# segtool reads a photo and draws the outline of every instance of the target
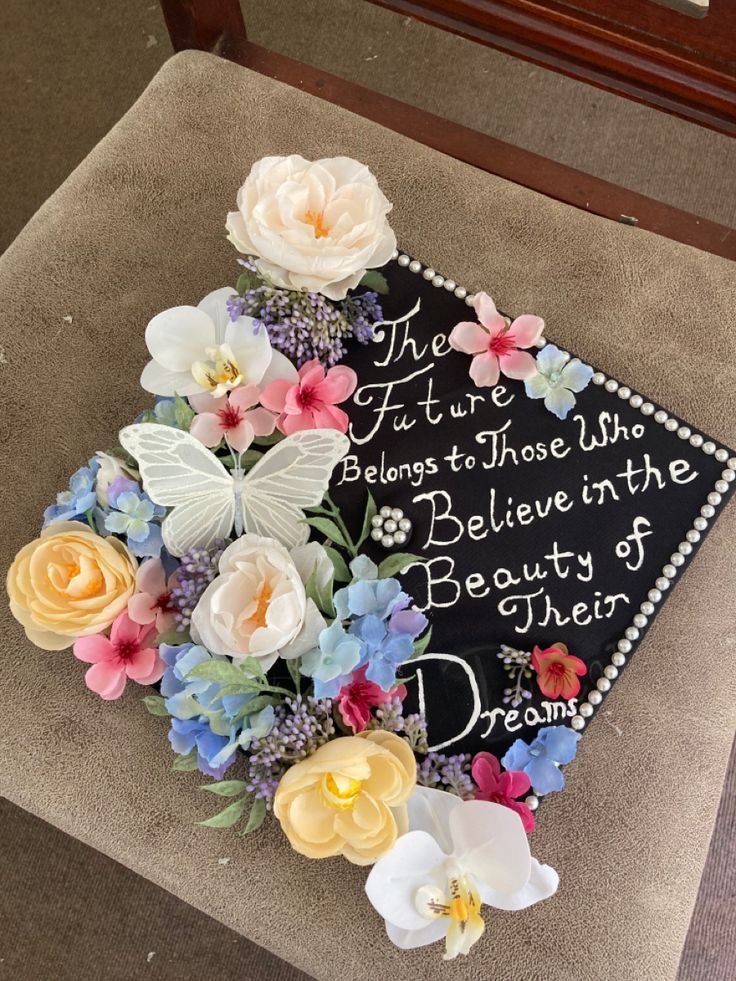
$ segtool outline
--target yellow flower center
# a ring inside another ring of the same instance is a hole
[[[324,211],[318,213],[308,210],[304,216],[304,222],[312,226],[314,231],[315,238],[328,237],[330,230],[324,223]]]
[[[214,396],[219,398],[242,383],[243,377],[235,357],[229,345],[222,344],[214,347],[207,348],[205,352],[209,360],[205,362],[194,362],[191,367],[191,372],[194,379],[201,387],[211,391]]]
[[[362,781],[339,774],[328,773],[323,779],[321,788],[324,801],[330,807],[337,810],[351,810],[360,793],[362,786]]]
[[[272,588],[265,582],[262,586],[258,596],[256,609],[250,619],[257,629],[266,627],[266,617],[268,608],[272,595]]]
[[[450,918],[457,922],[461,922],[466,921],[469,917],[469,912],[467,904],[464,899],[459,896],[452,900],[449,906],[449,914]]]
[[[434,883],[428,884],[419,888],[415,896],[415,907],[420,914],[428,919],[446,918],[450,920],[446,939],[446,948],[445,959],[452,959],[461,953],[465,955],[484,932],[484,923],[480,914],[480,897],[476,888],[471,879],[454,869],[448,869],[447,891]]]

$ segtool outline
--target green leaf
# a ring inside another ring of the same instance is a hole
[[[396,553],[389,556],[381,562],[378,568],[378,578],[390,578],[399,573],[408,566],[415,563],[425,561],[422,556],[409,553]]]
[[[287,659],[286,664],[297,694],[301,694],[301,657],[296,657],[298,658]]]
[[[255,438],[254,443],[257,446],[271,446],[279,442],[285,438],[283,434],[275,430],[271,435],[263,436],[259,436]]]
[[[247,656],[239,665],[239,669],[244,672],[247,676],[255,678],[263,678],[265,681],[265,675],[261,664],[254,656]]]
[[[334,571],[334,580],[337,582],[350,582],[352,578],[352,574],[349,570],[348,566],[341,554],[334,548],[330,546],[323,546],[333,565]]]
[[[335,618],[335,613],[332,595],[332,579],[326,588],[321,588],[317,576],[317,569],[316,565],[306,584],[305,589],[307,598],[311,599],[322,613],[331,618]]]
[[[137,464],[134,458],[121,446],[116,446],[105,451],[109,455],[119,460],[125,467],[134,470],[137,474]],[[155,415],[150,409],[143,416],[152,415],[152,420],[145,419],[142,421],[156,421]]]
[[[224,685],[218,689],[218,697],[234,695],[251,694],[260,690],[261,684],[254,679],[246,679],[245,681]]]
[[[240,275],[236,284],[236,290],[241,296],[248,291],[256,289],[263,285],[262,280],[256,272],[245,269]]]
[[[151,695],[143,697],[143,702],[147,709],[152,715],[162,717],[168,717],[169,713],[165,706],[165,699],[159,695]]]
[[[189,432],[190,426],[195,414],[187,402],[180,395],[175,394],[175,419],[178,427],[184,431]]]
[[[255,450],[249,449],[242,454],[240,458],[240,464],[245,471],[249,470],[251,468],[262,458],[263,454]]]
[[[428,647],[432,634],[432,627],[430,626],[428,630],[418,639],[414,643],[413,648],[413,652],[410,659],[416,658],[424,654]]]
[[[377,513],[377,507],[374,499],[369,489],[367,503],[361,533],[357,545],[359,547],[368,539],[372,527],[371,523],[372,519]]]
[[[200,826],[222,829],[231,827],[238,822],[242,816],[246,806],[247,798],[243,797],[228,806],[223,810],[209,819],[203,821],[197,822]]]
[[[348,546],[341,531],[335,522],[328,518],[324,517],[315,517],[306,519],[308,525],[316,529],[337,545],[347,548]]]
[[[197,789],[224,797],[233,797],[244,793],[246,789],[246,782],[238,780],[224,780],[218,782],[202,785]]]
[[[304,508],[304,511],[310,514],[319,515],[331,516],[335,513],[331,509],[325,508],[322,504],[317,506]]]
[[[197,769],[198,755],[196,747],[188,753],[189,754],[177,756],[173,764],[173,770],[187,772]]]
[[[262,798],[256,798],[253,802],[245,827],[241,834],[244,835],[251,833],[259,828],[263,823],[267,812],[265,800]]]
[[[168,646],[179,646],[191,642],[191,638],[188,631],[181,631],[171,630],[158,635],[156,642],[157,645],[164,644]]]
[[[224,685],[233,684],[242,684],[250,680],[246,677],[241,669],[228,661],[214,659],[197,664],[185,677],[190,678],[198,678],[212,682],[217,682]]]
[[[377,270],[368,270],[364,275],[360,281],[359,286],[363,286],[370,290],[378,293],[381,295],[387,295],[389,292],[389,287],[385,276]]]
[[[276,705],[280,703],[280,699],[272,695],[259,695],[250,700],[233,716],[232,721],[234,723],[240,720],[256,714],[269,705]]]

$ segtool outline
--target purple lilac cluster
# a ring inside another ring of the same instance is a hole
[[[415,753],[424,754],[428,753],[427,730],[426,720],[423,714],[419,713],[404,716],[402,700],[398,695],[394,695],[390,700],[377,708],[375,712],[375,717],[369,728],[395,732],[405,738]]]
[[[258,326],[264,326],[272,344],[298,366],[317,357],[328,368],[340,361],[346,352],[345,341],[353,337],[361,343],[367,343],[373,338],[373,324],[384,317],[375,291],[333,302],[316,292],[288,291],[265,284],[245,291],[244,295],[231,297],[227,302],[230,317],[233,321],[243,314],[252,317]],[[240,263],[252,272],[256,272],[254,263],[242,259]]]
[[[170,592],[170,602],[174,610],[177,631],[182,632],[189,628],[193,611],[202,594],[217,575],[219,559],[229,542],[221,540],[209,548],[194,548],[181,555],[176,584]]]
[[[332,710],[332,701],[328,699],[318,700],[311,696],[288,698],[275,711],[275,723],[267,736],[253,740],[248,757],[248,769],[246,779],[246,790],[257,798],[263,798],[270,809],[277,786],[285,771],[292,765],[310,756],[322,745],[336,734]]]
[[[470,775],[471,764],[472,758],[470,754],[461,754],[449,756],[435,752],[429,752],[417,767],[417,782],[423,786],[447,791],[463,799],[469,799],[475,794],[475,788]]]

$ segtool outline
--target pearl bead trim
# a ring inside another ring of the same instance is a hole
[[[584,728],[619,674],[640,635],[667,590],[683,568],[710,522],[715,516],[716,508],[722,504],[722,497],[736,478],[736,456],[731,456],[727,448],[718,446],[680,421],[613,378],[600,371],[594,371],[592,383],[615,396],[681,439],[726,466],[677,549],[663,567],[653,586],[621,638],[617,640],[608,665],[604,666],[602,675],[569,722],[573,730],[579,731]],[[474,295],[466,289],[407,255],[395,251],[392,257],[402,267],[407,267],[412,273],[419,273],[434,286],[452,292],[469,306],[473,305]],[[540,802],[534,794],[526,798],[526,802],[534,811]],[[540,350],[548,341],[543,336],[535,343]]]

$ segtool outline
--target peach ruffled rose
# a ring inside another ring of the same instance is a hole
[[[24,628],[30,641],[44,650],[61,650],[70,646],[76,638],[101,632],[109,626],[126,607],[135,590],[137,562],[124,544],[114,537],[102,538],[80,522],[59,522],[51,525],[18,552],[8,572],[7,585],[11,612]]]
[[[391,849],[399,836],[408,831],[406,803],[416,783],[416,767],[414,755],[407,742],[393,733],[380,730],[335,739],[324,744],[311,756],[287,770],[279,783],[274,800],[274,812],[294,849],[309,858],[324,858],[341,855],[357,865],[371,865]]]

